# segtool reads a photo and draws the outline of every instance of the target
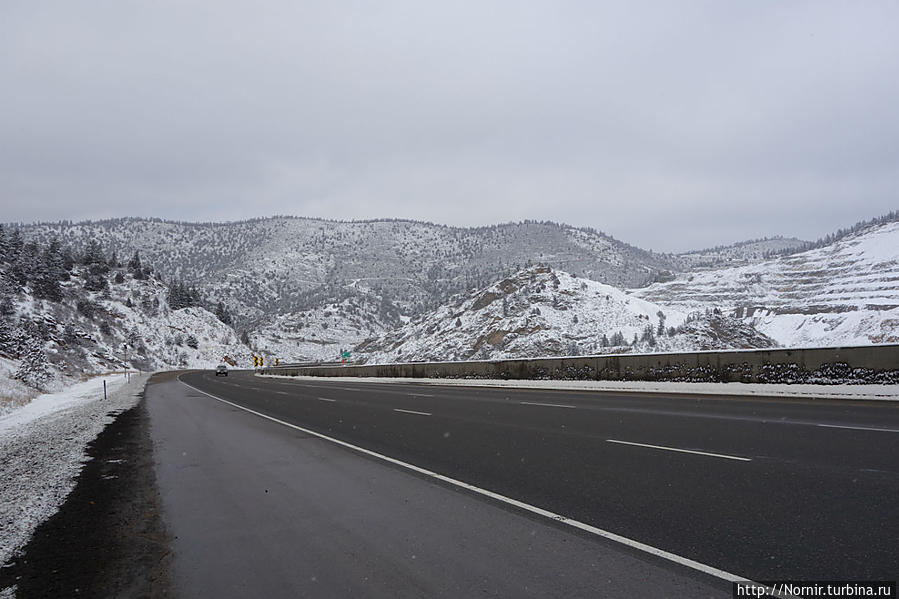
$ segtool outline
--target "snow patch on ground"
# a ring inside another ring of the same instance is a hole
[[[119,413],[136,405],[150,374],[116,374],[100,376],[72,386],[61,392],[41,395],[30,403],[3,416],[0,420],[0,554],[0,564],[8,562],[27,542],[39,524],[54,514],[74,487],[75,481],[86,459],[85,448]],[[107,382],[108,400],[103,400],[103,379]]]
[[[728,383],[700,383],[633,381],[579,381],[531,380],[451,379],[413,378],[352,377],[353,381],[366,383],[407,384],[411,383],[446,386],[499,387],[551,390],[640,392],[683,394],[697,394],[774,397],[899,401],[899,385],[830,385],[796,384]],[[324,377],[268,375],[256,374],[265,377],[322,382]],[[351,377],[332,377],[336,383]]]

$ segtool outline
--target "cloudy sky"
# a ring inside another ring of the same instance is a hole
[[[0,7],[0,221],[75,220],[122,216],[153,216],[181,220],[229,220],[277,214],[349,219],[400,217],[464,226],[541,218],[597,228],[631,243],[662,251],[677,251],[769,235],[815,236],[899,208],[899,2],[891,1],[618,2],[516,1],[409,2],[176,0],[2,1]]]

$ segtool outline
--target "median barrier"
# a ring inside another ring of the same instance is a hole
[[[815,348],[714,351],[679,353],[623,354],[570,357],[448,362],[422,362],[333,366],[280,366],[261,369],[262,374],[321,376],[411,378],[532,379],[578,380],[623,380],[646,381],[847,384],[899,384],[899,344],[885,345]]]

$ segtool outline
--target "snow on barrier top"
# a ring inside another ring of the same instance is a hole
[[[285,375],[423,378],[521,379],[701,382],[720,382],[814,384],[899,384],[899,344],[880,345],[845,347],[692,352],[688,353],[627,354],[550,358],[454,362],[429,362],[344,366],[285,366],[264,368],[260,373]]]

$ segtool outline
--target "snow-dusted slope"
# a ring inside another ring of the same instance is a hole
[[[87,375],[132,367],[148,370],[173,367],[212,367],[227,356],[245,367],[252,363],[250,349],[241,343],[234,331],[205,309],[196,307],[173,310],[166,303],[167,287],[155,278],[136,279],[125,268],[113,268],[104,276],[109,282],[106,291],[86,291],[81,273],[86,267],[76,266],[69,280],[61,282],[62,298],[59,302],[35,298],[29,286],[11,297],[12,314],[3,316],[0,353],[4,358],[0,374],[40,390],[58,389]],[[8,380],[0,383],[0,393],[5,388],[15,392],[19,383]],[[11,392],[6,402],[16,399]]]
[[[752,265],[692,273],[667,283],[659,283],[633,293],[638,297],[682,310],[718,308],[734,315],[753,325],[785,346],[813,346],[850,345],[899,342],[899,221],[870,227],[850,235],[831,245],[801,253]]]
[[[785,238],[780,237],[745,241],[729,245],[678,254],[679,258],[684,261],[685,265],[693,268],[734,266],[763,261],[774,256],[787,254],[808,247],[808,242],[795,238]]]
[[[330,361],[339,359],[341,351],[348,350],[368,338],[382,334],[400,322],[398,314],[394,313],[373,294],[360,294],[303,311],[277,316],[254,331],[250,336],[252,347],[271,359],[277,358],[284,362],[299,362],[315,360]]]
[[[379,338],[362,343],[356,349],[360,358],[370,363],[399,361],[490,359],[570,355],[616,351],[662,351],[770,346],[773,342],[721,315],[693,315],[688,319],[686,311],[666,308],[632,296],[614,287],[543,267],[537,267],[522,271],[491,286],[463,296]],[[635,336],[640,340],[636,346],[631,345]],[[659,335],[660,321],[665,332]]]
[[[596,231],[549,223],[528,222],[475,228],[458,228],[418,222],[392,220],[357,222],[341,222],[300,218],[279,217],[229,223],[182,223],[143,219],[122,219],[98,222],[37,224],[21,227],[24,237],[46,241],[55,236],[78,251],[90,240],[98,240],[106,252],[114,249],[125,259],[136,249],[168,279],[179,277],[198,285],[213,300],[222,300],[245,321],[312,308],[321,305],[307,302],[306,294],[328,289],[336,293],[325,301],[339,301],[339,290],[352,283],[401,306],[406,314],[415,314],[446,301],[452,294],[489,283],[531,263],[546,263],[607,283],[624,286],[647,283],[658,270],[676,269],[676,258],[643,251]]]

